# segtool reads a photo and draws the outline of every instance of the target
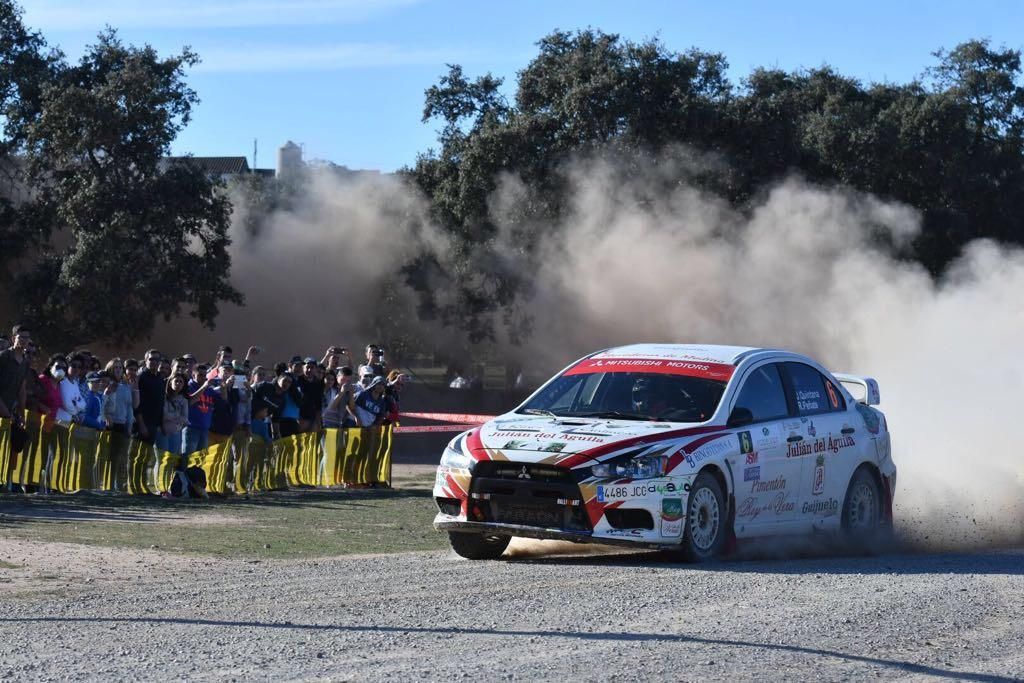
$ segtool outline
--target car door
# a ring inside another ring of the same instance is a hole
[[[821,528],[831,528],[838,525],[846,487],[853,470],[859,461],[860,450],[865,442],[863,430],[859,434],[857,425],[863,423],[851,415],[844,395],[834,383],[812,366],[797,362],[786,362],[784,366],[790,398],[797,408],[797,419],[788,423],[787,439],[791,439],[789,448],[791,456],[803,463],[802,480],[797,499],[797,515],[806,525]]]
[[[796,494],[800,484],[802,460],[786,458],[786,443],[783,433],[783,423],[790,418],[792,408],[787,399],[783,377],[778,364],[769,362],[752,368],[744,376],[730,412],[739,407],[750,410],[754,422],[736,430],[740,453],[733,464],[736,507],[735,529],[738,537],[786,533],[786,525],[793,521],[796,514]]]

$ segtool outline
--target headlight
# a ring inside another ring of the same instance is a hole
[[[640,479],[656,478],[664,475],[667,459],[662,456],[646,456],[619,463],[604,463],[592,466],[591,470],[594,477],[600,478],[623,477],[623,478]]]
[[[440,462],[440,466],[447,466],[452,468],[465,469],[472,469],[474,462],[471,458],[447,446],[442,455]]]

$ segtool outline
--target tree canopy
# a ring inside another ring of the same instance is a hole
[[[0,0],[0,16],[5,38],[0,47],[0,91],[5,121],[4,153],[12,182],[0,225],[4,248],[0,252],[0,276],[14,305],[48,345],[71,345],[96,340],[122,343],[147,337],[158,317],[177,317],[184,307],[207,326],[213,326],[220,302],[242,302],[242,296],[229,285],[228,229],[231,206],[218,184],[193,164],[165,164],[174,137],[188,122],[198,95],[186,85],[184,70],[199,60],[188,48],[173,57],[160,57],[153,48],[126,46],[112,29],[101,34],[76,64],[68,63],[60,53],[47,51],[41,35],[27,32],[20,22],[20,10],[8,0]]]
[[[511,104],[502,96],[502,82],[489,74],[472,79],[456,64],[427,92],[423,121],[442,120],[438,148],[420,156],[407,172],[429,198],[434,219],[456,240],[456,252],[447,267],[428,257],[412,261],[405,270],[408,282],[420,291],[423,310],[463,326],[472,341],[492,339],[513,305],[529,297],[529,267],[517,272],[494,268],[486,255],[496,230],[488,203],[502,174],[515,174],[525,185],[520,219],[526,264],[532,242],[529,230],[541,219],[558,219],[566,210],[562,168],[579,155],[619,150],[657,156],[679,145],[723,159],[723,164],[687,181],[702,184],[742,210],[763,188],[795,173],[814,183],[844,185],[916,207],[923,215],[923,231],[901,257],[917,259],[935,274],[941,273],[969,240],[984,236],[1018,244],[1024,241],[1024,105],[1019,51],[993,47],[985,40],[973,40],[934,54],[937,62],[909,84],[863,83],[827,67],[790,72],[759,67],[738,84],[729,81],[725,56],[699,50],[673,51],[657,40],[634,43],[597,30],[574,32],[555,31],[538,42],[538,54],[519,73]],[[456,292],[447,306],[439,306],[435,292]]]

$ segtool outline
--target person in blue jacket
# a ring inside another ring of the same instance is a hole
[[[86,375],[86,384],[88,388],[84,395],[85,408],[82,419],[82,424],[97,430],[105,429],[106,424],[103,418],[103,410],[104,394],[108,381],[105,373],[93,371]]]

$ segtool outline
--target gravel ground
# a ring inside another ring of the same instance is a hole
[[[208,560],[151,552],[0,539],[0,642],[4,643],[0,677],[21,680],[285,679],[684,680],[845,680],[872,677],[908,680],[1009,680],[1024,677],[1024,551],[785,560],[756,559],[705,566],[677,565],[652,552],[539,557],[536,544],[523,544],[513,560],[469,563],[444,552],[349,557],[314,561]]]

